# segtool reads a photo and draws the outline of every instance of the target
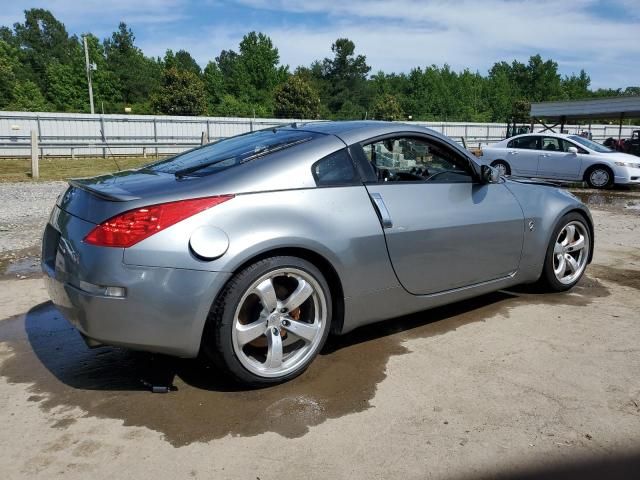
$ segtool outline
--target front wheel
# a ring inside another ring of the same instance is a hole
[[[331,318],[331,296],[329,288],[322,274],[313,264],[297,257],[276,256],[256,262],[234,276],[215,303],[210,312],[203,342],[203,351],[219,367],[240,383],[255,386],[279,383],[292,379],[303,372],[313,360],[324,344],[328,335]]]
[[[585,179],[589,187],[599,189],[608,188],[613,185],[613,172],[608,167],[602,166],[596,166],[591,168],[587,171],[585,175]]]
[[[501,176],[506,176],[511,174],[511,170],[509,164],[506,162],[502,160],[497,160],[493,162],[492,161],[491,166],[496,169]]]
[[[582,215],[573,212],[564,216],[558,223],[552,234],[547,250],[542,275],[539,282],[544,289],[557,292],[569,290],[578,283],[584,273],[589,258],[591,245],[590,231]]]

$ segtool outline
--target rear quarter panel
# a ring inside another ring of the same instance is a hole
[[[381,226],[363,185],[346,187],[316,188],[243,194],[175,225],[124,251],[125,264],[227,272],[234,272],[246,261],[271,250],[283,248],[304,248],[321,255],[332,264],[341,279],[345,298],[397,286],[397,281],[389,263]],[[204,225],[214,226],[224,231],[229,239],[228,251],[221,257],[211,261],[203,260],[194,255],[189,246],[189,240],[193,231]]]

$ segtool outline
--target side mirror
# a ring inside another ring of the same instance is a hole
[[[498,183],[500,180],[500,173],[494,168],[490,166],[486,165],[481,165],[481,179],[483,183]]]
[[[577,147],[573,146],[571,146],[567,149],[568,153],[575,154],[579,153]]]

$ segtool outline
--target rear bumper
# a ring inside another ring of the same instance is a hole
[[[194,357],[198,354],[204,325],[211,305],[217,293],[228,279],[231,274],[164,268],[127,268],[130,279],[126,286],[127,292],[124,298],[106,297],[86,292],[68,282],[60,281],[50,269],[44,266],[46,287],[54,304],[69,322],[93,343],[112,345],[185,357]]]
[[[226,273],[174,268],[124,265],[122,249],[96,247],[82,243],[82,239],[92,225],[55,208],[44,236],[42,262],[46,287],[54,304],[71,324],[93,343],[108,344],[184,357],[194,357],[198,354],[205,322],[213,300],[232,274]],[[122,287],[126,292],[124,297],[113,297],[92,293],[83,289],[84,281],[93,285]]]

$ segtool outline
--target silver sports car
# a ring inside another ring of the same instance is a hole
[[[592,257],[594,236],[590,212],[575,196],[549,185],[504,179],[449,139],[433,131],[408,124],[376,122],[316,122],[258,131],[222,140],[134,170],[88,179],[74,180],[57,201],[44,232],[42,265],[51,299],[91,346],[109,344],[191,358],[202,352],[238,382],[254,385],[282,382],[301,374],[317,354],[330,334],[342,334],[360,326],[520,284],[537,282],[552,292],[570,289],[579,281]]]

